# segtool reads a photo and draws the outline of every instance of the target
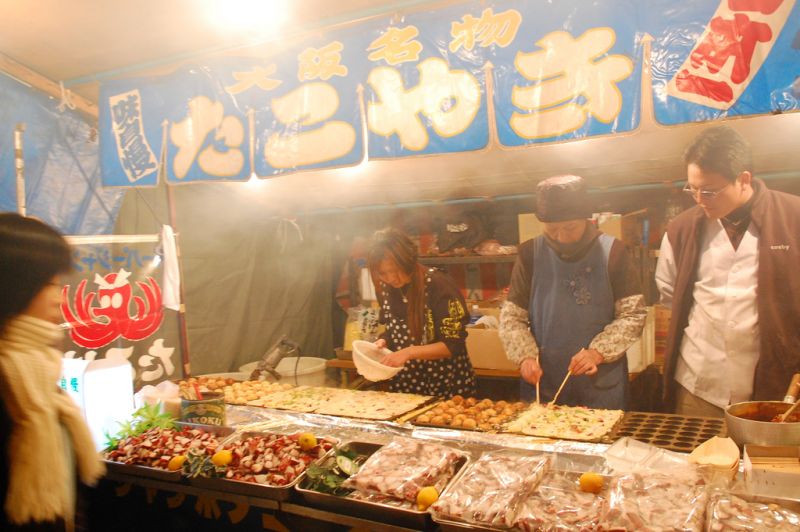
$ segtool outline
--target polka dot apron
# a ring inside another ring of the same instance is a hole
[[[391,391],[446,397],[450,397],[457,394],[468,396],[475,396],[475,376],[466,351],[462,352],[448,358],[433,360],[409,360],[398,374],[388,382]],[[387,337],[397,350],[412,346],[411,334],[405,319],[397,317],[390,309],[388,294],[384,290],[383,297],[383,311],[387,319],[386,327]],[[430,275],[426,274],[425,301],[429,301],[428,287],[431,281]],[[427,317],[431,311],[428,304],[424,310]],[[433,343],[424,338],[423,345]],[[439,322],[434,325],[439,328]]]

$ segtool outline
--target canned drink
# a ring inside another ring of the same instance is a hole
[[[224,395],[220,393],[205,393],[203,399],[194,400],[181,398],[181,413],[180,418],[182,422],[201,424],[225,426],[225,404],[223,399]]]

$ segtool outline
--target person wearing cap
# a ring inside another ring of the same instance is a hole
[[[538,383],[541,401],[550,402],[569,371],[571,375],[558,397],[558,404],[625,410],[627,402],[628,369],[626,351],[641,335],[646,315],[643,298],[634,266],[622,242],[597,230],[589,220],[592,210],[589,203],[584,180],[578,176],[567,175],[549,178],[539,183],[536,190],[536,215],[544,225],[543,234],[521,244],[513,270],[508,298],[501,311],[500,336],[508,358],[519,365],[522,378],[521,395],[522,400],[534,400]]]
[[[790,194],[769,190],[763,182],[753,176],[752,150],[746,140],[734,130],[724,125],[704,130],[690,144],[683,155],[687,170],[687,183],[683,190],[698,204],[678,215],[667,227],[661,246],[655,278],[663,304],[672,308],[665,353],[665,404],[679,414],[721,418],[728,404],[753,400],[781,400],[793,374],[800,371],[800,209],[800,198]]]

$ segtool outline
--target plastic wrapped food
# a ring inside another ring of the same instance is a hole
[[[462,454],[447,447],[404,438],[397,438],[373,454],[363,465],[359,471],[344,482],[343,487],[369,493],[374,493],[414,502],[421,487],[434,486],[440,493],[454,474],[456,463]]]
[[[346,497],[356,500],[391,506],[405,510],[414,511],[419,511],[416,503],[407,500],[394,498],[379,494],[371,493],[366,493],[358,491],[354,491],[346,496]]]
[[[514,454],[499,451],[486,453],[466,470],[462,476],[431,507],[434,516],[439,519],[463,521],[472,524],[502,528],[510,528],[514,522],[520,505],[534,490],[547,469],[550,460],[546,457]]]
[[[721,494],[713,497],[708,509],[708,523],[707,530],[711,531],[736,530],[768,530],[780,532],[797,531],[800,527],[800,513],[788,509],[774,503],[750,502],[731,494]]]
[[[701,531],[703,527],[708,496],[705,483],[701,476],[692,471],[679,471],[673,474],[646,471],[615,478],[612,482],[608,494],[608,501],[600,521],[600,528],[618,530],[679,531]]]
[[[515,522],[515,527],[526,532],[538,531],[547,532],[553,531],[596,530],[606,498],[606,489],[597,494],[581,491],[578,481],[578,474],[550,471],[545,475],[535,492],[522,503]]]

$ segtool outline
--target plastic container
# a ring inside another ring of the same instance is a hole
[[[324,386],[326,378],[326,359],[315,357],[300,357],[300,361],[297,367],[297,379],[295,383],[295,369],[297,362],[297,357],[288,357],[281,360],[276,369],[281,376],[281,382],[296,385]],[[239,366],[239,370],[249,376],[257,367],[258,361]],[[268,380],[272,380],[271,376]]]
[[[320,386],[324,386],[326,378],[326,359],[315,357],[300,357],[298,362],[298,357],[288,357],[281,360],[276,368],[277,372],[281,375],[281,382],[297,385]],[[295,368],[296,370],[296,379],[295,376]]]
[[[403,368],[387,366],[378,362],[383,356],[392,353],[387,349],[378,349],[373,343],[361,340],[357,340],[352,343],[353,349],[353,360],[358,373],[368,380],[373,381],[379,381],[388,379],[396,375]]]

